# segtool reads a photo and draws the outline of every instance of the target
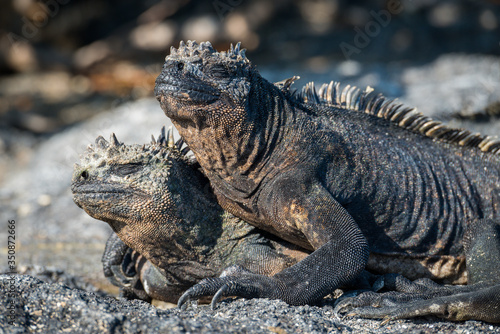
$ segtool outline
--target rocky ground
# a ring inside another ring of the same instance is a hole
[[[88,144],[94,141],[98,135],[108,136],[113,131],[119,140],[128,143],[147,143],[151,134],[158,134],[161,126],[170,124],[153,98],[147,98],[122,104],[51,136],[42,139],[10,129],[0,132],[0,142],[10,153],[1,156],[2,174],[0,194],[0,216],[4,227],[0,232],[0,240],[7,240],[9,231],[6,222],[14,220],[16,262],[18,274],[10,281],[10,275],[0,276],[3,287],[0,298],[4,311],[0,312],[0,333],[45,332],[86,332],[95,331],[107,333],[212,332],[240,332],[309,333],[313,332],[434,333],[485,333],[500,332],[500,326],[473,321],[454,323],[433,319],[397,320],[381,328],[378,320],[346,319],[334,320],[331,306],[316,307],[312,306],[293,307],[277,301],[261,300],[238,300],[223,302],[215,312],[203,305],[183,312],[176,309],[163,310],[142,302],[115,299],[116,290],[103,278],[100,257],[110,230],[106,224],[91,218],[73,204],[69,188],[73,165]],[[351,61],[331,64],[318,71],[298,66],[283,72],[271,67],[259,67],[265,77],[276,82],[294,74],[302,76],[297,87],[309,81],[324,82],[332,79],[362,86],[370,85],[387,95],[418,107],[421,112],[457,126],[463,126],[492,135],[500,134],[500,58],[491,56],[449,54],[423,65],[366,65]],[[2,264],[7,263],[7,248],[1,248]],[[8,325],[11,306],[14,311],[14,326]]]
[[[2,333],[60,333],[64,332],[75,333],[249,333],[438,333],[500,333],[498,326],[475,321],[453,323],[431,319],[423,319],[396,321],[385,326],[380,326],[380,322],[373,320],[347,319],[335,320],[332,314],[333,306],[290,306],[283,302],[264,299],[244,300],[245,299],[223,301],[215,311],[204,305],[185,310],[173,309],[162,310],[141,301],[128,301],[105,296],[56,283],[46,283],[39,279],[28,275],[15,276],[13,283],[16,291],[13,299],[1,297],[2,307],[8,309],[0,314],[0,322],[3,327]],[[0,276],[1,283],[5,285],[9,276]],[[11,319],[15,322],[15,326],[6,325]]]

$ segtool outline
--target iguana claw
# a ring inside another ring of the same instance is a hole
[[[226,295],[228,291],[227,278],[208,278],[201,281],[186,291],[179,299],[177,304],[179,308],[184,310],[187,307],[186,303],[192,300],[197,299],[201,297],[210,295],[214,295],[211,302],[211,308],[215,309],[217,303]]]
[[[139,279],[137,274],[132,276],[127,276],[123,269],[122,265],[112,265],[110,268],[114,276],[107,278],[114,281],[115,282],[117,282],[116,286],[129,287],[135,286],[135,283],[136,285],[138,279]]]
[[[214,296],[211,302],[211,309],[214,310],[215,310],[216,305],[227,293],[229,289],[228,285],[226,284],[221,287]]]
[[[185,310],[185,305],[188,301],[200,298],[200,297],[213,295],[210,308],[215,309],[216,305],[223,297],[232,296],[247,298],[268,298],[275,299],[279,298],[279,293],[278,282],[276,279],[262,275],[254,274],[247,271],[238,273],[242,276],[227,276],[215,278],[206,278],[186,291],[178,300],[178,307]]]
[[[192,300],[196,298],[201,297],[200,293],[203,293],[200,291],[195,291],[199,285],[197,285],[192,288],[188,290],[179,298],[177,306],[182,310],[185,310],[187,307],[187,303]],[[229,289],[227,284],[223,284],[217,291],[214,295],[210,304],[211,310],[215,310],[217,304],[223,297],[227,295],[228,289]]]

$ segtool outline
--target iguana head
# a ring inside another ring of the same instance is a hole
[[[197,165],[185,155],[186,150],[180,151],[181,142],[174,144],[173,139],[167,140],[163,130],[161,136],[147,145],[125,145],[119,142],[113,133],[109,142],[99,135],[94,145],[90,145],[79,163],[75,165],[71,187],[75,203],[94,218],[107,222],[118,235],[128,246],[142,254],[158,267],[164,269],[172,262],[188,260],[198,261],[200,254],[212,248],[221,232],[219,212],[215,209],[207,181],[197,169]]]
[[[193,41],[188,41],[187,44],[181,41],[179,49],[171,48],[171,54],[167,56],[161,73],[156,80],[155,94],[167,116],[178,122],[202,122],[211,125],[231,114],[232,117],[241,117],[241,112],[237,111],[243,109],[251,86],[252,77],[259,75],[245,55],[245,50],[240,48],[240,42],[235,47],[231,46],[227,52],[217,52],[208,41],[199,44]]]
[[[269,146],[278,137],[281,126],[288,118],[281,115],[289,106],[289,101],[285,97],[292,80],[288,80],[284,83],[273,84],[263,78],[246,57],[239,43],[227,51],[217,52],[208,41],[200,44],[189,40],[187,44],[181,42],[179,49],[171,48],[171,54],[167,56],[161,73],[156,80],[155,94],[165,114],[170,118],[182,137],[190,147],[211,183],[222,207],[220,187],[214,183],[213,174],[228,186],[223,192],[227,195],[231,192],[247,194],[254,192],[259,183],[260,177],[268,173],[260,168],[261,162],[270,151]]]

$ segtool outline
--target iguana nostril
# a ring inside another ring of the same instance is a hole
[[[82,171],[80,175],[80,177],[84,179],[88,179],[89,177],[89,173],[86,171]]]

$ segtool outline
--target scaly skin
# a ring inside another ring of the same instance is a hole
[[[119,238],[110,237],[103,259],[105,273],[114,283],[125,288],[124,294],[147,300],[152,298],[175,303],[182,293],[203,278],[219,276],[226,267],[235,266],[264,275],[272,275],[308,255],[298,247],[279,240],[271,240],[254,227],[226,212],[218,205],[205,177],[200,173],[198,164],[180,151],[181,142],[174,146],[172,138],[168,144],[164,133],[149,145],[123,145],[112,135],[109,142],[101,137],[97,138],[95,144],[90,146],[73,172],[72,189],[74,202],[92,217],[108,223]]]
[[[292,94],[288,88],[295,78],[285,81],[281,88],[263,79],[238,46],[220,54],[208,43],[189,43],[171,51],[156,82],[155,94],[164,112],[172,121],[196,157],[223,208],[257,227],[313,252],[303,260],[271,277],[255,274],[206,279],[187,291],[179,301],[179,305],[201,296],[214,295],[214,303],[224,295],[277,298],[296,305],[317,302],[334,289],[356,278],[367,265],[369,253],[385,255],[397,254],[411,257],[466,258],[469,284],[489,281],[495,291],[499,290],[500,258],[498,233],[485,241],[483,230],[497,231],[498,227],[498,191],[500,183],[499,143],[465,131],[448,128],[411,110],[358,90],[348,88],[341,92],[332,84],[323,86],[318,94],[311,85],[300,94]],[[467,303],[456,290],[450,303],[465,312],[435,312],[435,314],[459,321],[468,317],[493,322],[500,322],[500,312],[492,312],[499,302],[478,293],[477,302]],[[485,311],[478,316],[474,304],[482,306]],[[414,316],[407,312],[402,316]]]

